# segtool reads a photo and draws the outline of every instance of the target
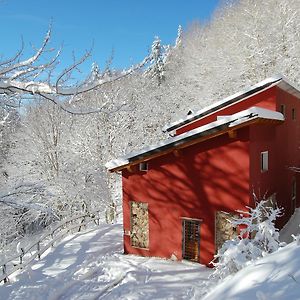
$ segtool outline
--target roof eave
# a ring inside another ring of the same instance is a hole
[[[259,117],[242,123],[235,126],[230,127],[227,123],[223,124],[208,131],[199,133],[188,137],[183,140],[176,141],[172,143],[158,149],[154,149],[148,152],[143,153],[129,159],[128,163],[109,169],[110,172],[116,172],[121,171],[125,169],[129,169],[133,166],[138,164],[173,152],[177,150],[183,149],[188,147],[222,135],[226,134],[231,131],[235,131],[241,128],[255,124],[263,124],[276,125],[280,124],[284,122],[284,120],[278,120]]]

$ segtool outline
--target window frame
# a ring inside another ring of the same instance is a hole
[[[296,109],[294,108],[292,108],[292,111],[291,116],[293,121],[297,120],[296,119]]]
[[[260,156],[260,168],[262,173],[267,172],[269,169],[269,151],[261,151]]]
[[[285,118],[286,115],[286,105],[284,104],[280,104],[280,113],[282,113]]]
[[[148,162],[140,162],[139,165],[139,171],[143,172],[147,172],[149,170],[149,166]]]

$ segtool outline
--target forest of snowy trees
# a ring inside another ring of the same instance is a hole
[[[1,53],[3,57],[13,57],[0,62],[0,211],[1,217],[0,248],[20,237],[42,229],[53,222],[80,212],[103,208],[103,214],[112,203],[120,204],[119,176],[106,173],[104,163],[129,151],[164,138],[161,128],[167,123],[186,114],[190,110],[196,110],[268,77],[280,73],[296,84],[300,84],[300,2],[296,0],[241,0],[227,2],[217,10],[211,20],[204,24],[196,22],[183,30],[179,27],[177,40],[171,46],[163,46],[159,38],[155,38],[148,55],[143,62],[125,71],[113,70],[109,64],[103,70],[94,64],[89,77],[82,80],[81,84],[68,85],[70,75],[89,54],[80,59],[54,79],[52,72],[56,65],[58,53],[54,53],[46,64],[40,61],[40,57],[46,52],[51,34],[47,35],[41,48],[29,59],[23,57],[22,51],[15,54]]]

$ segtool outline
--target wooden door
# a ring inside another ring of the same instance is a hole
[[[200,222],[199,220],[191,219],[183,219],[182,222],[182,247],[183,259],[199,262],[200,248]]]

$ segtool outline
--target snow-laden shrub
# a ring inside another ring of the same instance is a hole
[[[263,200],[256,203],[256,208],[247,207],[248,211],[236,211],[240,214],[241,218],[234,218],[231,220],[232,226],[239,228],[239,233],[237,237],[224,243],[222,247],[219,249],[212,262],[215,268],[212,277],[216,279],[221,279],[240,270],[248,264],[248,263],[275,251],[279,248],[279,234],[278,230],[275,226],[275,221],[277,217],[281,216],[282,209],[272,207],[268,200]]]

